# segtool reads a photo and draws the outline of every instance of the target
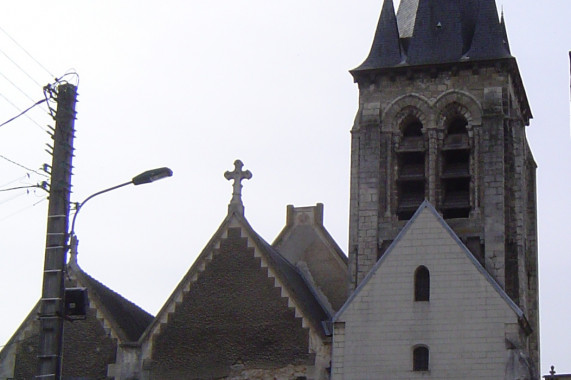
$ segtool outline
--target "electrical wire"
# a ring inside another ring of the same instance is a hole
[[[10,191],[14,190],[25,189],[34,188],[38,188],[48,191],[41,185],[37,184],[35,185],[30,185],[14,187],[6,189],[0,189],[0,192]]]
[[[29,74],[19,65],[2,50],[0,48],[0,53],[3,55],[11,62],[21,71],[31,80],[39,86],[43,86],[39,83]]]
[[[0,127],[1,127],[7,124],[23,115],[24,115],[29,111],[35,107],[45,102],[47,102],[47,99],[43,99],[39,101],[38,101],[31,106],[25,110],[23,111],[18,107],[2,94],[0,92],[0,96],[13,106],[18,110],[22,112],[21,113],[10,119],[1,124],[0,123]],[[27,117],[38,126],[43,130],[46,131],[45,128],[35,121],[28,116],[25,117]]]
[[[0,155],[0,159],[1,158],[13,164],[26,170],[45,177],[49,178],[49,174],[48,176],[47,173],[43,173],[27,167],[4,156],[2,155]]]
[[[1,76],[9,83],[27,98],[31,101],[34,101],[34,99],[30,96],[13,82],[6,76],[2,73],[0,71],[0,76]],[[47,109],[44,110],[47,112]]]
[[[55,76],[43,65],[37,60],[23,47],[12,37],[1,27],[0,26],[0,31],[1,31],[11,40],[23,51],[51,77],[54,78]]]
[[[26,175],[19,177],[13,180],[8,182],[1,185],[0,184],[0,188],[2,188],[12,184],[16,182],[20,182],[25,179],[28,178],[29,180],[30,176],[28,172]]]
[[[27,193],[21,192],[23,193],[18,193],[18,194],[0,201],[0,205],[2,205],[12,201],[18,198],[29,194],[26,192]]]
[[[48,197],[46,196],[39,201],[34,203],[31,205],[23,208],[17,211],[2,218],[0,218],[0,222],[6,221],[6,220],[19,214],[43,202],[47,201]]]

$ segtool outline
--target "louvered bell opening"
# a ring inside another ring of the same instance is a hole
[[[444,179],[444,197],[442,207],[443,215],[445,219],[452,218],[468,218],[471,209],[470,204],[470,178],[453,178],[453,179]]]
[[[423,201],[425,197],[425,153],[421,151],[419,152],[408,152],[399,154],[398,159],[398,163],[399,167],[397,184],[398,192],[398,200],[397,215],[399,220],[406,220],[410,219],[416,210]]]
[[[425,156],[424,152],[410,152],[406,153],[399,154],[399,163],[398,180],[399,182],[406,181],[419,181],[424,180],[425,176]]]
[[[467,134],[450,134],[445,137],[444,143],[443,150],[462,149],[469,149],[469,140]]]
[[[455,177],[459,178],[468,177],[470,176],[469,168],[470,152],[469,150],[452,150],[443,152],[443,160],[444,158],[442,177],[445,178],[451,178]]]
[[[424,180],[420,181],[410,181],[400,182],[398,185],[398,202],[397,215],[399,220],[409,220],[425,198],[425,185]]]
[[[425,144],[424,137],[422,136],[413,136],[409,137],[404,137],[401,141],[399,147],[399,151],[421,151],[425,149]]]

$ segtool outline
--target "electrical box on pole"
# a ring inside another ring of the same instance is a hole
[[[63,329],[65,310],[64,296],[65,292],[64,276],[68,246],[68,235],[73,151],[75,108],[77,96],[77,87],[70,84],[60,84],[56,90],[57,111],[55,117],[56,124],[52,137],[54,141],[53,146],[51,179],[48,212],[47,228],[42,295],[39,314],[40,326],[40,337],[38,359],[38,379],[60,380],[62,375]]]

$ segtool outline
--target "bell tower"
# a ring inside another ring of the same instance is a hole
[[[385,0],[370,53],[363,63],[350,72],[359,88],[359,107],[352,130],[350,224],[349,250],[350,292],[358,286],[425,199],[429,201],[488,272],[524,312],[532,330],[528,343],[532,359],[538,364],[539,352],[536,186],[536,166],[524,132],[532,116],[516,60],[511,54],[503,17],[499,18],[495,0],[402,0],[396,15],[392,0]]]

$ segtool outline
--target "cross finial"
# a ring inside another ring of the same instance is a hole
[[[244,179],[252,179],[252,173],[248,170],[242,172],[243,164],[239,159],[234,162],[234,172],[226,171],[223,176],[228,180],[234,180],[233,187],[232,198],[229,205],[229,212],[235,211],[243,215],[244,211],[244,207],[242,203],[241,196],[241,192],[242,186],[241,181]]]

